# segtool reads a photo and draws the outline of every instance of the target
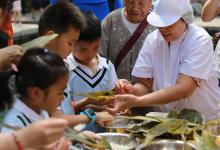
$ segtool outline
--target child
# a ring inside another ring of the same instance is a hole
[[[53,33],[55,33],[59,34],[59,36],[53,40],[48,43],[46,47],[47,47],[50,52],[53,52],[57,54],[64,59],[65,58],[72,52],[78,39],[80,32],[84,29],[85,25],[85,19],[82,13],[75,7],[71,4],[66,2],[58,2],[57,4],[50,6],[46,9],[44,13],[41,17],[39,23],[39,34],[41,35],[45,35]],[[65,116],[58,110],[51,113],[52,116],[57,117],[65,118],[65,119],[69,120],[71,126],[75,125],[76,120],[78,120],[75,115],[73,119],[73,117],[71,116]],[[113,117],[108,114],[104,114],[109,116],[104,120],[107,120]]]
[[[72,54],[68,57],[66,61],[69,65],[70,75],[68,83],[67,93],[68,93],[67,97],[62,104],[62,111],[66,114],[72,114],[79,113],[80,110],[88,104],[97,103],[95,100],[91,100],[87,99],[79,102],[83,97],[78,96],[74,96],[70,93],[84,93],[114,89],[117,78],[113,64],[108,60],[106,58],[102,57],[98,54],[99,50],[101,34],[101,25],[99,20],[93,14],[89,12],[84,12],[87,24],[86,28],[81,33],[77,42],[76,47]],[[78,101],[73,103],[75,108],[79,111],[77,113],[72,106],[72,101]]]
[[[24,127],[32,123],[40,120],[49,118],[48,112],[49,113],[53,112],[59,105],[64,98],[64,90],[66,86],[68,79],[68,69],[62,59],[57,55],[53,53],[48,52],[47,49],[36,48],[28,51],[23,56],[18,64],[18,71],[9,71],[2,73],[0,77],[1,87],[6,92],[4,97],[9,98],[11,97],[8,88],[8,82],[9,78],[13,73],[15,76],[15,80],[18,96],[14,96],[15,102],[11,110],[7,114],[4,120],[4,123],[14,125],[20,127]],[[91,119],[87,112],[82,115],[74,116],[73,115],[71,119],[75,118],[75,125],[79,123],[88,123]],[[94,120],[98,122],[103,122],[102,116],[106,115],[106,113],[97,113],[93,115]],[[3,128],[3,132],[7,132],[8,130]],[[106,121],[106,119],[103,120]]]
[[[69,3],[65,2],[59,2],[59,3],[49,6],[45,11],[41,17],[39,21],[39,34],[42,35],[46,35],[50,34],[55,33],[59,34],[59,36],[50,42],[49,42],[47,46],[48,50],[57,54],[63,58],[65,58],[71,53],[74,48],[77,41],[80,33],[83,29],[85,25],[85,21],[83,16],[81,12],[76,7]]]
[[[13,73],[15,76],[15,82],[18,95],[19,96],[15,96],[15,102],[11,110],[8,112],[4,121],[5,123],[10,124],[21,127],[24,127],[31,123],[36,122],[36,121],[49,118],[48,112],[53,111],[61,102],[63,98],[63,90],[65,89],[68,78],[68,70],[60,57],[54,54],[50,53],[45,49],[36,48],[28,51],[21,59],[17,67],[19,72],[9,70],[9,71],[3,73],[4,75],[1,74],[1,89],[8,89],[8,82],[9,78]],[[4,96],[9,98],[10,96],[9,90],[6,94],[9,96]]]

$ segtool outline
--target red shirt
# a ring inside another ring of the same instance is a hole
[[[3,31],[4,31],[8,34],[10,38],[8,42],[8,45],[13,45],[13,30],[11,22],[11,18],[9,13],[5,13],[3,16],[3,21],[1,27],[0,25],[0,30]]]

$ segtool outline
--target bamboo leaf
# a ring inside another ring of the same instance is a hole
[[[89,98],[99,100],[103,100],[112,99],[114,95],[114,91],[112,90],[108,90],[110,91],[99,91],[87,93],[71,93],[71,95],[76,96],[88,97]]]
[[[200,136],[199,141],[198,148],[201,150],[217,150],[218,148],[213,137],[207,132],[209,131],[204,130],[201,137]]]
[[[171,121],[161,123],[157,125],[151,129],[149,131],[146,135],[145,141],[144,141],[143,145],[145,146],[149,145],[152,140],[157,137],[163,134],[171,131],[176,129],[180,127],[181,123],[179,120],[169,120]]]
[[[58,36],[58,34],[50,34],[52,35],[47,35],[41,36],[33,40],[28,42],[21,45],[23,53],[24,52],[25,52],[29,49],[35,47],[41,47],[41,48],[45,47],[46,44]]]
[[[104,139],[100,140],[102,141],[97,141],[93,139],[83,136],[85,135],[79,134],[77,133],[72,130],[73,129],[68,128],[65,132],[65,137],[66,137],[72,141],[76,141],[84,144],[89,146],[93,148],[103,149],[107,149],[111,147],[110,146],[108,142]]]

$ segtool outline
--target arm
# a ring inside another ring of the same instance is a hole
[[[40,149],[45,146],[54,142],[62,137],[67,126],[67,122],[65,120],[59,119],[48,119],[50,120],[46,120],[40,121],[29,126],[28,126],[25,128],[18,131],[14,132],[15,138],[16,136],[17,141],[19,141],[23,148],[23,149],[32,148]],[[15,141],[12,135],[8,134],[1,134],[0,137],[0,149],[17,149],[17,144],[16,146]]]
[[[53,112],[50,114],[52,117],[61,118],[65,119],[68,123],[69,126],[72,127],[78,124],[85,124],[89,123],[90,120],[89,119],[86,115],[66,115],[62,113],[58,108],[57,110]]]
[[[141,96],[136,96],[128,94],[122,95],[117,95],[115,96],[116,104],[114,108],[107,109],[112,113],[115,113],[128,109],[135,107],[139,107],[156,105],[165,104],[176,101],[177,100],[188,97],[189,96],[193,93],[197,86],[196,81],[192,78],[186,75],[180,74],[176,84],[170,87],[159,90],[152,93]],[[140,87],[143,86],[142,84]]]
[[[137,78],[136,81],[137,79],[137,83],[132,87],[134,87],[133,92],[133,94],[137,96],[141,96],[152,92],[153,79],[151,78],[146,79],[142,78]]]
[[[203,7],[202,11],[202,15],[201,16],[203,21],[210,21],[212,20],[220,13],[219,4],[220,1],[218,0],[207,0]]]
[[[11,150],[16,149],[17,149],[17,147],[11,135],[7,134],[1,134],[0,137],[0,149],[6,149],[4,150],[9,149],[13,149]],[[25,144],[24,147],[26,147]]]
[[[90,120],[86,115],[67,115],[63,114],[60,110],[57,110],[50,114],[53,116],[53,117],[65,119],[68,123],[69,126],[72,127],[78,124],[87,124],[91,121]],[[108,113],[106,112],[96,112],[96,122],[100,124],[104,124],[110,122],[114,120],[114,117]]]
[[[166,104],[180,99],[188,97],[193,93],[197,86],[197,84],[195,80],[193,78],[186,75],[180,74],[176,84],[173,86],[159,90],[149,94],[139,97],[136,104],[138,106],[142,106],[157,105]]]

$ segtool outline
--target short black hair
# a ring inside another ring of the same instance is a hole
[[[45,11],[41,17],[39,21],[39,34],[42,35],[46,34],[46,32],[50,31],[54,31],[55,33],[60,34],[64,33],[68,31],[69,27],[73,27],[81,32],[85,27],[85,19],[83,15],[79,9],[77,7],[70,3],[65,1],[61,1],[63,2],[59,2],[53,5],[48,6]]]
[[[93,41],[101,37],[101,23],[97,17],[92,13],[90,12],[86,12],[86,11],[82,13],[84,14],[86,21],[86,26],[85,28],[80,34],[78,41]]]
[[[13,2],[16,0],[0,0],[0,8],[4,9],[2,10],[5,11],[10,11],[13,7]]]

